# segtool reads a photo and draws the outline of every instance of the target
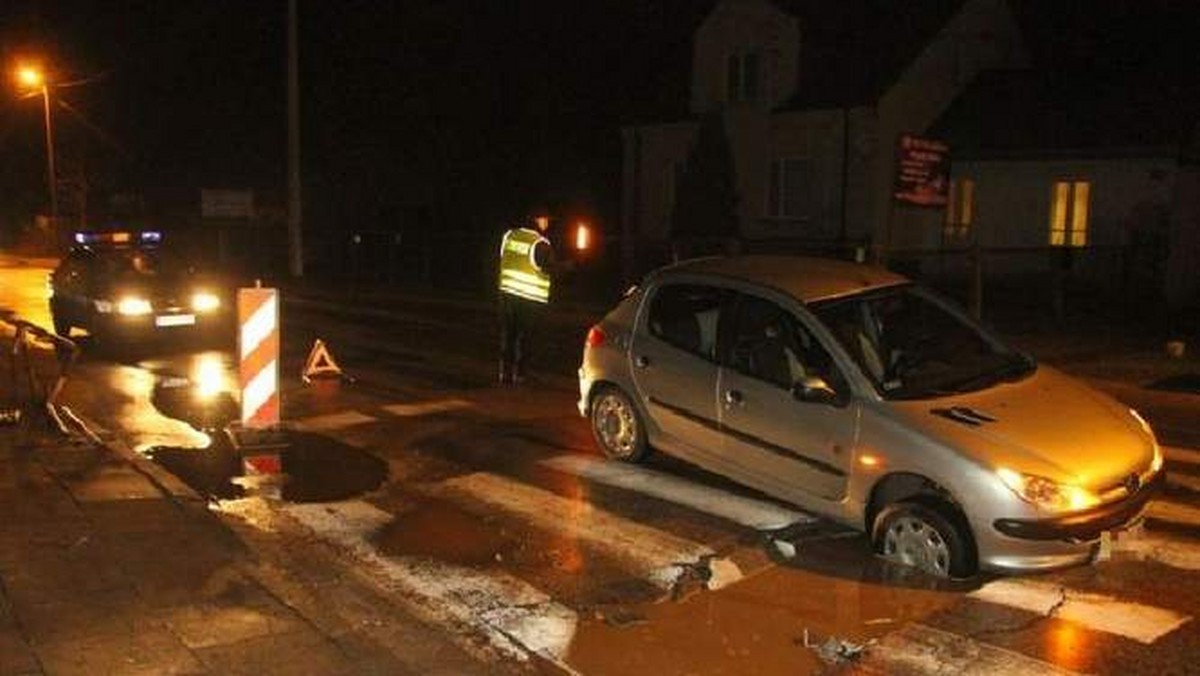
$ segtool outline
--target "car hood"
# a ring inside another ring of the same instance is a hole
[[[1035,373],[1018,382],[1000,384],[980,391],[926,400],[887,402],[905,423],[953,447],[986,467],[1003,467],[1101,491],[1119,484],[1132,473],[1143,474],[1153,462],[1155,440],[1126,406],[1049,367],[1039,366]]]

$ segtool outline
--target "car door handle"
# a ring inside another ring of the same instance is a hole
[[[724,395],[724,400],[727,407],[740,406],[745,402],[742,393],[737,390],[727,390]]]
[[[640,355],[635,358],[634,363],[635,366],[640,369],[644,369],[648,367],[651,363],[649,358],[644,355]]]

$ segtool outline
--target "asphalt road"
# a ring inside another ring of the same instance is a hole
[[[253,550],[276,562],[290,578],[319,590],[314,563],[286,551],[327,544],[324,575],[354,575],[500,670],[589,674],[799,674],[843,670],[854,673],[1103,674],[1200,673],[1200,493],[1200,452],[1174,451],[1167,467],[1183,478],[1153,505],[1146,532],[1119,540],[1109,561],[1044,575],[943,584],[885,564],[872,556],[863,537],[661,456],[640,467],[607,464],[595,451],[563,366],[584,327],[555,325],[545,343],[546,358],[558,365],[533,385],[511,390],[492,385],[494,333],[489,314],[400,307],[377,313],[334,303],[285,299],[283,325],[284,417],[296,428],[294,446],[280,458],[290,482],[257,474],[229,449],[219,429],[237,412],[231,335],[197,342],[174,338],[137,349],[99,350],[82,337],[85,355],[64,393],[64,401],[102,435],[158,463],[210,502],[210,509]],[[0,311],[45,322],[44,263],[0,258]],[[308,349],[319,336],[355,381],[300,382],[299,374]]]

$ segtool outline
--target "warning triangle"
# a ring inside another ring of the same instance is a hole
[[[302,376],[304,381],[308,382],[314,377],[324,377],[333,376],[340,377],[344,375],[322,340],[316,339],[308,357]]]

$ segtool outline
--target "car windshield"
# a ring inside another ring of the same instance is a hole
[[[158,249],[117,249],[104,252],[100,258],[105,274],[113,277],[134,278],[147,280],[162,277],[174,277],[186,273],[190,266],[181,258],[166,251]]]
[[[932,293],[915,285],[903,285],[813,304],[812,310],[827,327],[885,399],[922,399],[983,389],[1000,382],[1023,379],[1036,369],[1036,364],[1027,355],[1006,346]]]

